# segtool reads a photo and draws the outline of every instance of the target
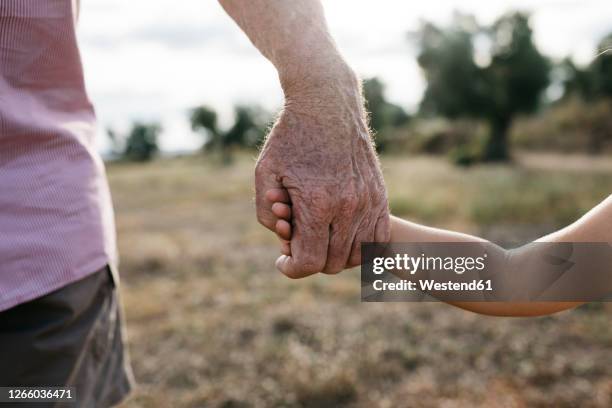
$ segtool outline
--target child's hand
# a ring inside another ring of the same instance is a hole
[[[292,234],[292,227],[291,222],[292,214],[291,203],[289,195],[285,189],[271,189],[266,192],[266,198],[268,201],[273,203],[271,209],[272,213],[278,218],[275,225],[274,229],[281,243],[280,252],[284,255],[291,256],[290,242]]]
[[[284,262],[284,258],[291,256],[292,223],[292,206],[290,197],[286,189],[280,188],[271,188],[265,193],[265,197],[272,205],[269,209],[277,219],[274,228],[280,242],[280,251],[283,256],[280,257],[276,265],[279,270],[283,271],[282,262]],[[349,268],[356,265],[347,265],[346,268]]]

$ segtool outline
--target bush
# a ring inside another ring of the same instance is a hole
[[[612,152],[612,100],[605,99],[592,103],[588,103],[578,98],[569,98],[536,117],[518,119],[511,132],[511,137],[516,146],[524,149],[566,152],[579,152],[595,154],[606,152]]]
[[[389,147],[388,152],[399,152],[419,154],[442,155],[448,155],[452,161],[461,164],[469,164],[480,160],[484,143],[487,136],[487,126],[480,121],[464,120],[450,121],[438,118],[432,119],[421,119],[413,120],[409,126],[405,126],[394,131],[386,133],[386,143]]]
[[[193,109],[189,112],[189,119],[193,130],[201,132],[205,140],[203,147],[204,151],[210,153],[220,153],[222,164],[230,164],[232,161],[233,151],[241,148],[254,149],[258,148],[263,142],[272,122],[268,113],[262,109],[256,106],[236,106],[234,109],[234,124],[227,130],[220,129],[218,125],[217,114],[215,110],[206,106],[200,106]]]
[[[475,164],[481,160],[481,155],[479,151],[466,145],[462,145],[452,149],[449,155],[452,162],[457,165],[466,167]]]

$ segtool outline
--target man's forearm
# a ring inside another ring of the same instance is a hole
[[[355,85],[355,76],[341,56],[328,30],[320,0],[219,0],[226,11],[238,24],[258,50],[277,68],[285,95],[302,94],[313,88],[323,87],[331,82],[346,82],[348,87]]]

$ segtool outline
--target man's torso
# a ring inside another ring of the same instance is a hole
[[[0,311],[43,295],[90,274],[115,260],[115,246],[112,208],[103,165],[95,150],[95,114],[86,92],[75,30],[77,10],[74,0],[0,0]]]

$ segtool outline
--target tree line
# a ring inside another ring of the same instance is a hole
[[[417,60],[427,84],[416,114],[410,115],[402,107],[387,101],[384,84],[377,78],[366,79],[363,84],[363,91],[369,116],[369,123],[374,133],[378,151],[384,153],[401,146],[414,145],[424,138],[424,149],[436,150],[431,146],[449,144],[451,155],[457,164],[503,161],[511,159],[509,137],[510,129],[518,116],[532,114],[554,105],[577,99],[586,104],[603,106],[604,131],[596,132],[598,141],[611,137],[612,126],[606,118],[612,99],[612,50],[612,33],[600,40],[598,54],[587,67],[578,67],[569,57],[557,64],[539,51],[535,44],[528,13],[513,12],[503,15],[490,25],[480,25],[472,15],[455,13],[451,23],[445,27],[424,21],[418,30],[408,35],[408,40],[418,48]],[[235,106],[233,124],[226,128],[220,128],[217,112],[209,106],[199,106],[190,110],[188,116],[192,129],[203,135],[203,152],[216,156],[224,163],[231,163],[233,151],[240,148],[258,148],[272,123],[272,115],[256,106]],[[124,159],[142,161],[151,159],[158,151],[159,124],[137,122],[125,136],[109,130],[109,135]],[[470,121],[484,124],[482,131],[468,131],[480,137],[459,137],[450,132],[451,141],[439,141],[440,136],[422,135],[419,124],[432,122],[434,118],[444,118],[451,123]],[[562,92],[553,99],[549,94],[555,87]]]

